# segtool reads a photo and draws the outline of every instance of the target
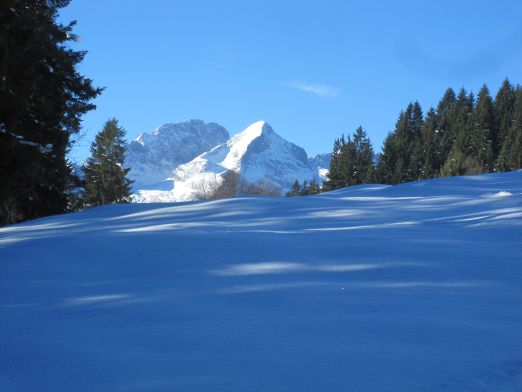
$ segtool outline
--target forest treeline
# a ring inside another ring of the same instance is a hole
[[[441,177],[515,170],[522,168],[522,87],[513,85],[506,79],[502,84],[494,98],[485,84],[476,96],[462,88],[457,95],[451,87],[445,91],[436,108],[431,108],[424,114],[420,104],[416,102],[411,103],[400,113],[394,129],[386,136],[381,154],[375,154],[370,139],[360,126],[351,136],[342,136],[334,142],[328,178],[323,184],[322,191],[337,189],[352,185],[371,183],[396,184],[411,181]],[[293,190],[286,196],[307,195],[306,187],[294,182]]]

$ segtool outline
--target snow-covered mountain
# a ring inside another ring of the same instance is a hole
[[[258,121],[224,143],[201,155],[189,162],[178,167],[174,173],[174,186],[173,193],[178,200],[192,200],[194,186],[203,181],[220,181],[220,176],[229,170],[239,173],[243,181],[253,184],[263,181],[269,182],[274,186],[283,190],[288,189],[296,178],[300,181],[311,179],[316,175],[309,166],[306,152],[300,147],[283,139],[264,121]]]
[[[151,187],[139,190],[136,195],[135,200],[145,202],[170,201],[186,201],[195,199],[195,194],[202,184],[220,184],[224,173],[231,170],[239,174],[243,183],[256,184],[262,182],[283,191],[287,190],[296,179],[300,181],[308,180],[319,177],[318,171],[310,166],[306,152],[300,147],[287,141],[280,136],[264,121],[258,121],[248,127],[242,132],[196,157],[176,167],[171,176],[173,180],[169,188]]]
[[[322,153],[324,154],[319,154],[313,157],[308,158],[308,164],[317,174],[321,181],[326,181],[329,170],[331,159],[331,153]]]
[[[229,137],[228,130],[215,123],[205,123],[201,120],[191,120],[181,123],[172,123],[166,124],[154,130],[151,134],[143,133],[128,145],[125,165],[132,168],[128,177],[135,181],[134,190],[145,189],[172,189],[172,183],[170,178],[174,169],[178,166],[191,160],[202,153],[226,141]]]

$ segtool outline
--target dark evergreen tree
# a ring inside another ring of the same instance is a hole
[[[511,127],[514,105],[516,99],[514,89],[507,78],[502,84],[495,98],[495,119],[498,130],[495,138],[492,142],[493,151],[496,157],[499,154],[505,139]]]
[[[346,143],[344,135],[342,135],[341,138],[335,140],[334,143],[330,165],[329,169],[328,180],[324,182],[323,186],[324,190],[332,190],[340,188],[344,186],[342,180],[345,176],[344,171],[345,169],[344,160],[345,162],[343,150]]]
[[[118,126],[117,119],[110,119],[105,124],[101,132],[99,132],[91,146],[91,156],[87,161],[84,167],[85,179],[85,200],[84,204],[87,206],[94,206],[112,203],[124,203],[130,201],[131,185],[132,181],[125,177],[131,168],[123,168],[125,151],[125,130]]]
[[[440,143],[441,135],[438,129],[438,118],[434,109],[430,108],[427,113],[422,128],[422,139],[420,145],[421,151],[415,155],[421,160],[422,169],[420,174],[423,179],[434,178],[439,172],[442,164],[441,153],[439,149]]]
[[[66,154],[71,144],[71,136],[80,131],[80,119],[83,114],[95,107],[90,102],[102,91],[92,86],[92,81],[78,73],[76,68],[86,53],[69,49],[68,42],[75,36],[71,33],[75,22],[65,26],[56,22],[58,10],[68,4],[68,0],[5,0],[0,3],[0,217],[0,224],[7,224],[22,220],[66,211],[68,205],[67,190],[71,180],[71,167],[66,160]]]
[[[488,89],[485,84],[481,89],[478,96],[477,102],[472,115],[471,133],[468,141],[467,150],[468,155],[476,158],[477,162],[482,168],[482,172],[487,172],[491,170],[494,164],[492,142],[496,137],[496,133],[494,105]]]
[[[358,127],[353,135],[353,141],[355,156],[355,163],[354,182],[349,185],[369,183],[374,180],[374,151],[370,140],[362,127]]]
[[[441,169],[440,176],[446,176],[461,175],[465,174],[480,173],[483,169],[477,159],[470,151],[472,131],[472,115],[474,104],[474,98],[472,94],[467,94],[466,90],[462,87],[456,100],[449,110],[449,134],[452,147],[444,165]]]
[[[299,196],[306,196],[310,194],[310,189],[306,180],[304,180],[303,185],[300,191]]]
[[[408,105],[406,111],[402,111],[399,115],[394,131],[389,134],[385,140],[377,171],[379,181],[385,183],[394,184],[418,179],[422,177],[422,146],[420,145],[422,137],[422,110],[419,103],[415,102]]]
[[[301,191],[301,188],[297,179],[296,179],[293,184],[290,191],[289,190],[286,194],[287,197],[294,197],[299,195]]]
[[[502,171],[508,171],[520,169],[522,168],[522,87],[518,86],[515,92],[515,102],[513,108],[511,125],[504,140],[498,157],[497,168]]]
[[[373,164],[374,152],[370,141],[363,129],[360,127],[354,132],[353,137],[348,136],[347,139],[343,136],[335,141],[328,177],[328,181],[325,181],[324,190],[330,190],[363,183],[371,182],[373,179]]]
[[[452,131],[452,112],[451,110],[455,104],[456,100],[456,96],[454,90],[450,88],[448,88],[439,102],[437,108],[437,121],[438,144],[437,153],[439,166],[438,171],[446,161],[452,149],[454,141],[454,135]]]
[[[309,193],[312,195],[316,194],[320,192],[320,189],[315,180],[316,179],[311,179],[310,182],[309,189]]]

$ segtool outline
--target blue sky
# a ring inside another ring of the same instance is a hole
[[[89,145],[108,118],[117,117],[131,140],[143,131],[149,132],[161,124],[196,118],[219,123],[235,134],[257,120],[265,119],[283,137],[305,148],[309,155],[330,151],[335,138],[362,125],[369,135],[376,150],[380,150],[384,137],[393,128],[399,112],[412,100],[418,100],[426,113],[429,106],[435,105],[448,86],[476,91],[485,82],[494,93],[506,76],[515,84],[522,83],[522,1],[402,1],[216,0],[212,1],[184,0],[74,0],[61,11],[61,21],[78,20],[75,32],[81,36],[74,49],[89,51],[79,70],[106,90],[95,102],[99,108],[84,117],[84,133],[71,153],[72,160],[80,160],[89,154]]]

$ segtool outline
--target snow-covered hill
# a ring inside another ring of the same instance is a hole
[[[394,186],[364,185],[305,198],[244,198],[192,203],[112,205],[0,228],[0,390],[12,392],[103,391],[256,391],[461,392],[522,391],[522,172],[440,179]]]
[[[259,121],[249,126],[242,132],[223,143],[202,154],[190,161],[177,167],[173,174],[174,186],[171,191],[153,190],[140,191],[136,198],[137,201],[187,201],[195,199],[195,193],[202,183],[221,183],[223,174],[228,170],[232,170],[240,174],[242,181],[251,184],[257,184],[261,181],[284,191],[290,188],[293,181],[297,179],[302,182],[318,176],[317,171],[312,170],[308,163],[307,154],[303,149],[287,141],[281,137],[264,121]]]
[[[226,141],[229,137],[227,130],[218,124],[212,123],[205,123],[200,120],[190,120],[185,122],[166,124],[154,130],[151,134],[143,133],[139,135],[137,139],[128,144],[125,165],[132,168],[128,177],[135,181],[134,190],[145,189],[172,189],[172,171],[178,166],[189,161],[195,157],[217,145]]]

